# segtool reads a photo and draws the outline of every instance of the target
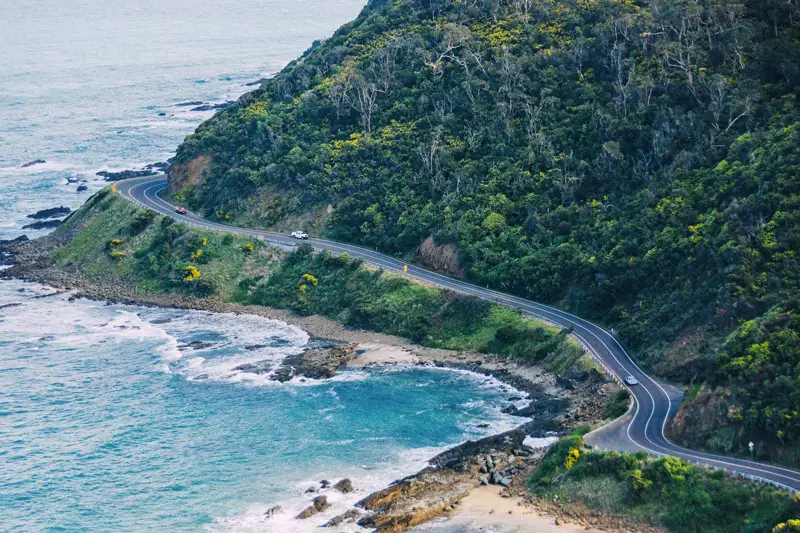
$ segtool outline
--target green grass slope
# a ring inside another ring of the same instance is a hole
[[[345,255],[314,254],[308,245],[290,253],[279,251],[260,242],[229,234],[192,228],[139,207],[105,188],[69,218],[53,237],[67,242],[52,253],[51,258],[58,269],[78,271],[88,279],[117,283],[147,294],[170,293],[198,297],[214,297],[226,302],[260,305],[293,310],[300,314],[321,314],[348,325],[398,335],[427,346],[509,356],[528,363],[540,363],[553,372],[563,374],[571,370],[577,378],[595,370],[593,364],[578,343],[564,330],[525,318],[515,310],[419,284],[404,277],[369,268]]]
[[[792,519],[800,513],[800,505],[791,495],[768,486],[737,479],[723,472],[699,468],[674,458],[652,459],[643,454],[632,455],[613,452],[595,452],[585,449],[581,435],[573,434],[562,439],[550,448],[530,480],[528,489],[540,497],[566,504],[581,504],[592,510],[611,515],[625,516],[679,533],[768,532],[780,523]]]

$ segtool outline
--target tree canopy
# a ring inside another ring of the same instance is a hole
[[[554,303],[614,327],[639,358],[666,377],[732,388],[734,408],[759,413],[718,422],[736,427],[739,449],[754,431],[779,447],[800,437],[765,410],[798,412],[796,394],[776,400],[773,387],[750,387],[735,363],[755,348],[737,340],[750,322],[789,311],[800,280],[800,104],[800,4],[792,0],[371,0],[357,19],[314,46],[261,87],[199,127],[178,150],[177,163],[186,163],[199,156],[211,156],[211,166],[201,181],[181,191],[194,208],[225,221],[268,227],[283,219],[306,220],[306,231],[366,245],[411,259],[426,238],[456,247],[460,269],[469,280],[534,299]],[[797,342],[762,346],[745,366],[757,367],[758,379],[796,390],[798,349]],[[784,327],[797,337],[798,323],[790,319]]]

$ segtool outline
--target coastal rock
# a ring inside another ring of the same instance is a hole
[[[309,348],[300,354],[287,356],[270,379],[282,382],[288,381],[295,377],[302,377],[314,379],[328,379],[334,376],[337,370],[348,362],[354,356],[356,344],[340,345],[325,348]]]
[[[142,177],[152,176],[157,174],[153,169],[144,169],[142,170],[126,170],[118,172],[101,171],[96,173],[97,176],[103,177],[106,182],[110,182]]]
[[[233,370],[260,375],[266,374],[270,372],[274,367],[273,363],[269,361],[266,360],[253,363],[247,363],[234,367]]]
[[[46,161],[42,159],[35,159],[37,160],[30,161],[25,163],[20,166],[20,168],[27,168],[35,165],[42,164],[46,163]]]
[[[148,164],[144,168],[144,170],[157,171],[166,173],[168,170],[170,165],[169,162],[156,162]]]
[[[59,227],[64,221],[59,219],[55,219],[53,220],[45,220],[36,222],[23,226],[22,229],[33,229],[37,230],[42,229],[47,229]]]
[[[63,216],[69,214],[72,210],[68,207],[61,206],[57,207],[45,209],[40,210],[35,213],[27,215],[27,218],[35,219],[37,220],[49,218],[54,218]]]
[[[312,505],[303,510],[297,517],[299,519],[306,519],[321,512],[325,510],[330,506],[325,495],[315,497],[317,498],[313,498]]]
[[[29,241],[29,238],[25,235],[23,235],[11,240],[0,240],[0,266],[6,266],[15,264],[16,260],[16,256],[20,247]]]
[[[234,101],[226,101],[226,102],[215,104],[205,104],[192,108],[191,111],[196,112],[203,112],[208,111],[219,110],[224,109],[234,104]]]
[[[283,513],[283,508],[279,505],[275,505],[267,510],[263,515],[267,518],[271,518],[277,514]]]
[[[185,107],[202,105],[206,102],[200,101],[186,101],[188,102],[183,102],[175,104],[176,107]]]
[[[76,190],[78,192],[88,191],[88,186],[84,185],[79,185]]]
[[[248,87],[257,86],[259,86],[263,84],[263,83],[267,81],[267,78],[262,78],[251,82],[243,84]]]
[[[354,491],[354,489],[351,480],[348,478],[343,478],[332,487],[342,493],[346,494]]]
[[[187,349],[198,350],[206,349],[215,345],[211,342],[199,341],[190,341],[192,342],[185,343],[178,346],[178,350],[183,350]]]
[[[323,479],[320,483],[321,488],[326,489],[330,487],[331,485],[330,481]]]
[[[350,509],[344,513],[339,515],[331,519],[322,526],[325,527],[337,527],[343,523],[351,523],[360,517],[362,513],[357,509]]]

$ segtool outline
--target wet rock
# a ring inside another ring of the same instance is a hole
[[[11,303],[0,305],[0,309],[4,309],[21,306],[23,304],[16,302],[12,302],[14,303]]]
[[[321,488],[326,489],[330,487],[331,485],[330,481],[323,479],[320,483]]]
[[[254,374],[261,375],[271,372],[274,367],[273,363],[269,361],[265,360],[252,363],[248,363],[236,366],[233,370],[235,370]]]
[[[176,104],[175,103],[175,107],[186,107],[202,105],[206,102],[200,101],[186,101],[188,102],[183,102]]]
[[[295,377],[304,377],[314,379],[328,379],[334,376],[339,368],[343,366],[353,357],[356,345],[355,344],[333,346],[328,348],[315,348],[307,349],[300,354],[288,356],[284,359],[279,367],[274,373],[271,379],[283,382],[288,381]]]
[[[344,513],[335,517],[331,519],[322,526],[325,527],[336,527],[346,522],[351,523],[360,517],[362,513],[357,509],[350,509]]]
[[[57,219],[53,220],[47,220],[39,221],[23,226],[22,229],[33,229],[37,230],[42,229],[49,229],[59,227],[64,221]]]
[[[243,84],[248,87],[257,86],[263,85],[262,84],[267,81],[267,78],[262,78],[255,81]]]
[[[315,487],[309,487],[309,488],[305,490],[306,495],[307,494],[311,493],[315,493],[317,492],[317,488]]]
[[[169,169],[170,164],[167,162],[157,162],[146,165],[143,170],[157,171],[161,172],[166,173]]]
[[[250,351],[254,351],[269,347],[269,345],[267,344],[256,344],[252,345],[246,345],[243,349]]]
[[[20,166],[20,168],[27,168],[35,165],[42,164],[46,163],[46,161],[42,159],[35,159],[37,160],[30,161],[25,163]]]
[[[263,515],[267,518],[271,518],[277,514],[283,513],[283,508],[279,505],[275,505],[267,510]]]
[[[342,493],[346,494],[354,491],[354,489],[351,480],[348,478],[343,478],[332,487]]]
[[[86,185],[79,185],[76,189],[77,192],[83,192],[88,190],[88,186]]]
[[[37,220],[60,217],[69,214],[72,210],[68,207],[60,206],[58,207],[44,209],[40,210],[35,213],[27,215],[27,218],[29,218]]]
[[[312,500],[312,505],[303,510],[297,517],[299,519],[306,519],[319,513],[327,509],[329,506],[326,496],[322,495],[317,497]]]
[[[206,349],[214,346],[215,343],[203,341],[190,341],[192,342],[182,344],[178,346],[178,349],[181,350],[189,349],[196,350]]]
[[[19,250],[23,245],[29,241],[28,236],[23,235],[11,240],[0,240],[0,265],[5,266],[14,265],[16,262],[16,257]]]
[[[234,104],[234,101],[226,101],[226,102],[215,104],[205,104],[192,108],[191,111],[196,112],[203,112],[208,111],[219,110],[224,109]]]
[[[158,174],[152,169],[143,169],[141,170],[126,170],[118,172],[102,171],[96,173],[97,176],[103,177],[106,182],[117,181],[142,177],[152,176]]]
[[[167,116],[166,115],[166,112],[160,112],[159,111],[158,116],[163,117]]]

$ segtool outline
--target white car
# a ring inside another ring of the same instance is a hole
[[[626,384],[630,386],[636,385],[639,383],[637,379],[633,376],[632,375],[628,375],[625,379]]]
[[[304,240],[309,238],[307,233],[300,231],[295,231],[291,233],[291,237],[297,239],[302,239]]]

